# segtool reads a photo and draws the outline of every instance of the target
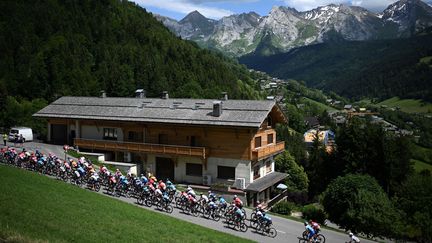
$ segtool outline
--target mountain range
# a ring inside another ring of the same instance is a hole
[[[292,8],[281,6],[274,7],[266,17],[253,12],[231,15],[216,21],[205,17],[197,11],[193,11],[179,21],[158,15],[154,16],[174,33],[184,39],[191,40],[206,48],[216,49],[233,56],[241,56],[252,52],[256,52],[262,55],[269,55],[281,52],[285,52],[293,48],[336,40],[345,40],[356,41],[403,38],[410,37],[416,33],[432,25],[432,6],[420,0],[401,0],[389,5],[382,13],[373,13],[361,7],[331,4],[302,12]]]

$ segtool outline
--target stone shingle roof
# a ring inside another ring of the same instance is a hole
[[[285,179],[288,175],[289,174],[278,172],[273,172],[271,173],[266,175],[254,181],[254,182],[249,184],[245,190],[245,191],[260,192],[266,189],[271,186],[272,186],[281,181]]]
[[[33,117],[50,118],[85,119],[98,120],[125,121],[150,122],[178,124],[207,125],[244,127],[259,127],[276,104],[274,100],[255,101],[257,100],[230,100],[222,101],[223,112],[221,116],[217,117],[212,115],[214,100],[204,99],[175,99],[141,98],[120,98],[108,97],[104,98],[94,97],[61,97],[46,107],[34,114]]]

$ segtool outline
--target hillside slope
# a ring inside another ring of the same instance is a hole
[[[150,14],[133,3],[118,0],[48,1],[19,1],[7,0],[0,2],[1,13],[0,18],[0,84],[2,95],[21,96],[27,99],[43,98],[49,101],[61,95],[97,95],[102,88],[111,96],[130,96],[136,88],[144,88],[149,96],[158,96],[162,90],[169,90],[170,96],[185,97],[218,98],[221,91],[227,91],[232,98],[252,98],[257,97],[252,88],[247,88],[251,81],[247,70],[234,62],[221,56],[199,48],[196,44],[178,39]]]
[[[388,98],[395,96],[403,98],[414,98],[428,100],[432,100],[432,65],[430,56],[432,56],[432,34],[426,34],[410,39],[388,40],[361,42],[351,42],[341,41],[334,43],[326,43],[293,49],[286,53],[269,56],[263,56],[258,54],[241,57],[240,62],[251,68],[267,72],[273,76],[289,79],[304,80],[309,86],[335,92],[346,97],[355,98],[369,97]]]

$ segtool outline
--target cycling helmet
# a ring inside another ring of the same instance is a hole
[[[353,236],[353,233],[351,232],[350,231],[349,236]]]
[[[304,224],[304,226],[307,226],[308,224],[309,223],[305,221]]]

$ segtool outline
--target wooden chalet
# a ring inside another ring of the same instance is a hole
[[[248,203],[258,200],[267,201],[277,183],[285,179],[286,174],[274,173],[274,157],[285,150],[285,143],[276,141],[275,124],[280,123],[287,123],[287,119],[274,100],[257,101],[253,100],[228,100],[227,98],[220,100],[198,99],[170,99],[167,94],[162,98],[145,98],[141,95],[136,98],[86,97],[62,97],[36,113],[34,117],[46,118],[48,122],[48,141],[55,144],[72,144],[82,151],[102,153],[110,160],[137,164],[140,173],[149,172],[162,179],[168,178],[181,182],[209,185],[216,183],[221,183],[233,185],[248,192]]]

